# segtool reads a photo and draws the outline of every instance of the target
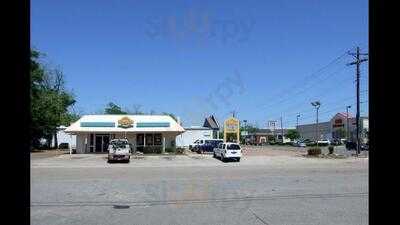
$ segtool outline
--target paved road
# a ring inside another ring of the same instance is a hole
[[[31,224],[45,225],[72,224],[139,224],[180,224],[184,225],[193,224],[280,224],[284,225],[301,224],[307,225],[320,224],[329,225],[348,224],[368,224],[368,159],[305,159],[277,157],[269,157],[268,161],[258,156],[244,158],[240,163],[223,163],[210,157],[198,158],[183,157],[170,160],[158,158],[133,160],[130,164],[117,164],[107,165],[101,156],[90,156],[72,160],[61,157],[33,160],[31,170]]]

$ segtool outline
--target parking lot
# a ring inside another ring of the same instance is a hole
[[[226,163],[212,157],[212,153],[206,154],[199,154],[189,151],[184,155],[132,155],[130,163],[115,163],[111,164],[107,163],[107,154],[74,154],[70,155],[68,151],[61,152],[35,153],[31,154],[31,163],[32,167],[63,167],[67,168],[78,167],[105,167],[109,168],[114,167],[167,167],[216,166],[244,166],[248,165],[277,166],[283,163],[287,166],[296,166],[300,164],[305,166],[323,163],[337,163],[336,161],[321,159],[306,158],[305,156],[307,153],[306,148],[301,148],[286,146],[242,146],[243,155],[242,160],[238,163],[233,160]],[[345,150],[343,146],[339,146],[343,148],[336,148],[334,153],[348,157],[341,160],[349,161],[356,160],[352,155],[356,152]],[[327,154],[327,148],[322,148],[323,154]],[[362,157],[366,157],[368,152],[362,152]]]
[[[72,224],[183,224],[328,224],[368,224],[368,158],[349,157],[344,159],[307,158],[302,156],[303,150],[286,149],[276,146],[280,149],[245,148],[241,162],[222,162],[209,154],[202,155],[196,154],[163,156],[159,155],[142,155],[133,157],[130,163],[121,163],[107,164],[106,154],[76,154],[70,155],[66,152],[45,157],[42,153],[38,158],[34,152],[31,158],[31,224],[45,225]]]

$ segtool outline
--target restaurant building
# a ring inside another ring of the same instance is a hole
[[[349,139],[352,141],[356,141],[356,118],[350,114],[348,114],[345,112],[339,112],[332,117],[330,121],[322,122],[318,123],[318,129],[319,139],[331,139],[342,138]],[[296,128],[300,135],[302,139],[316,140],[316,124],[315,123],[311,124],[306,124],[297,126]],[[362,142],[368,142],[369,121],[368,117],[361,116],[359,122],[360,133],[360,137]]]
[[[94,153],[107,152],[107,148],[110,140],[117,138],[127,138],[129,142],[133,145],[135,151],[143,151],[144,147],[150,147],[150,146],[166,148],[175,147],[175,140],[177,136],[185,131],[183,127],[176,122],[173,118],[167,115],[86,115],[65,129],[65,132],[71,135],[76,135],[76,153]]]

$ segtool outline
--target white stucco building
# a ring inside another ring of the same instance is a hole
[[[185,132],[181,134],[176,137],[176,145],[180,147],[189,147],[189,145],[193,145],[194,141],[201,139],[205,140],[212,139],[213,137],[213,131],[211,128],[198,126],[193,126],[189,127],[185,127]]]
[[[76,149],[76,135],[71,135],[65,132],[65,131],[67,127],[65,126],[59,126],[57,129],[57,134],[56,132],[57,140],[57,144],[58,146],[54,146],[56,145],[55,141],[55,137],[54,136],[51,143],[51,147],[56,148],[58,148],[59,145],[67,143],[69,148],[70,146],[72,149]]]
[[[85,115],[66,129],[65,132],[72,135],[76,135],[76,153],[83,153],[106,152],[110,140],[116,138],[122,138],[126,137],[136,150],[140,151],[147,146],[159,146],[164,148],[171,147],[175,147],[175,138],[177,136],[185,131],[173,118],[167,115]]]

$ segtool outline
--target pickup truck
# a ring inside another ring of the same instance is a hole
[[[116,160],[120,161],[120,160],[128,162],[130,161],[131,150],[131,146],[128,141],[127,139],[114,139],[110,141],[108,148],[108,161],[109,163]]]
[[[230,142],[223,142],[225,143],[220,143],[213,151],[213,157],[215,158],[219,157],[224,163],[226,160],[227,159],[235,159],[239,162],[242,155],[241,148],[239,144]]]

